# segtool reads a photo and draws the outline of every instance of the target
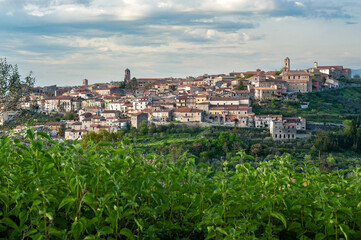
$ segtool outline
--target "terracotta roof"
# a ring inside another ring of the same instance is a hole
[[[259,90],[277,90],[277,88],[267,87],[254,87],[254,89]]]
[[[243,100],[247,100],[250,98],[242,97],[213,97],[209,100],[212,101],[236,101]]]
[[[257,115],[254,117],[261,118],[270,118],[268,117],[277,118],[282,118],[282,115]]]
[[[212,106],[208,109],[211,110],[249,110],[253,108],[246,106],[242,105],[238,106],[236,105],[232,105],[230,106]]]
[[[46,123],[44,124],[46,125],[65,125],[65,122],[48,122]]]
[[[183,112],[185,113],[190,112],[188,113],[193,112],[202,112],[202,110],[191,108],[178,108],[180,109],[176,109],[175,112]]]
[[[113,110],[105,110],[100,114],[104,114],[105,112],[105,114],[110,113],[119,113],[119,111]]]
[[[161,110],[154,111],[154,113],[163,112],[169,112],[173,110],[169,109],[159,109]]]

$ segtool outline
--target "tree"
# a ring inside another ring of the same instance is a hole
[[[122,89],[126,88],[126,83],[127,82],[123,81],[119,83],[119,88]]]
[[[151,83],[147,83],[145,86],[145,90],[148,90],[153,88],[153,84]]]
[[[245,86],[244,86],[242,81],[240,81],[240,83],[236,90],[246,90]]]
[[[278,76],[284,71],[282,69],[278,71],[275,71],[274,76]]]
[[[245,77],[245,79],[247,79],[255,75],[248,73],[250,74],[246,74]]]
[[[76,116],[76,114],[72,112],[66,112],[64,116],[64,119],[67,120],[73,120]]]
[[[14,110],[18,110],[20,102],[25,99],[30,92],[32,86],[33,87],[35,80],[31,72],[22,80],[18,70],[18,66],[9,64],[6,59],[0,58],[0,111],[3,112]]]
[[[126,83],[126,88],[131,90],[134,91],[136,90],[137,86],[137,82],[136,78],[132,78],[131,80]]]

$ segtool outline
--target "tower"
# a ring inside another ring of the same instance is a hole
[[[83,86],[88,86],[88,80],[87,79],[83,79]]]
[[[284,60],[284,71],[289,71],[290,69],[290,60],[287,56]]]
[[[318,62],[315,61],[314,64],[314,68],[317,69],[318,67]]]
[[[125,69],[124,82],[125,84],[128,80],[129,82],[131,78],[130,71],[127,67],[127,69]]]

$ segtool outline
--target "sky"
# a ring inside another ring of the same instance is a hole
[[[314,61],[318,61],[319,65],[341,65],[355,69],[361,69],[361,0],[355,0],[166,0],[0,0],[0,58],[6,58],[9,63],[18,65],[22,76],[33,70],[37,86],[57,84],[58,86],[79,85],[85,77],[89,83],[119,81],[123,81],[125,68],[130,68],[132,77],[138,78],[151,77],[176,77],[197,76],[205,74],[218,74],[259,69],[266,70],[280,70],[283,66],[283,59],[288,56],[291,60],[291,69],[299,69],[312,67]]]

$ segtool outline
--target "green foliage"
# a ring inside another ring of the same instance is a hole
[[[242,81],[240,81],[240,83],[236,90],[246,90],[248,89],[244,86]]]
[[[290,156],[278,157],[274,160],[257,163],[254,168],[248,161],[251,157],[241,151],[230,160],[220,163],[222,169],[213,173],[211,168],[203,164],[196,165],[194,159],[185,155],[175,160],[159,156],[155,154],[144,155],[125,143],[114,144],[108,143],[97,144],[90,142],[85,152],[78,143],[60,142],[52,142],[46,134],[35,135],[33,131],[29,130],[25,139],[19,140],[6,137],[0,140],[0,237],[6,239],[191,239],[359,239],[360,235],[361,196],[360,189],[361,172],[359,168],[350,171],[348,177],[341,171],[335,171],[331,174],[323,172],[311,165],[300,166],[296,169],[291,160]],[[233,140],[232,134],[221,134],[218,140]]]
[[[29,94],[31,87],[34,85],[35,79],[32,75],[32,71],[22,80],[18,70],[18,66],[7,63],[7,59],[0,58],[0,107],[1,111],[17,110],[21,100],[25,101],[25,97]]]
[[[83,136],[81,141],[80,144],[83,149],[86,149],[93,144],[98,144],[102,142],[115,142],[113,143],[119,142],[123,139],[124,133],[123,131],[113,132],[110,133],[110,132],[103,130],[98,133],[92,131]]]
[[[247,79],[255,75],[248,73],[250,74],[246,74],[244,78]]]
[[[146,89],[144,90],[148,90],[153,88],[153,84],[151,83],[147,83],[144,88]]]
[[[282,69],[278,71],[275,71],[274,76],[279,76],[283,71],[283,69]]]
[[[67,120],[73,120],[77,115],[75,113],[71,112],[66,112],[64,115],[64,119]]]
[[[120,81],[122,82],[119,82],[119,88],[121,89],[125,89],[126,87],[126,83],[124,81]]]
[[[287,117],[305,117],[308,121],[338,123],[341,123],[345,120],[357,118],[361,113],[361,88],[356,87],[349,88],[335,89],[321,92],[317,92],[298,94],[299,101],[280,101],[280,100],[273,102],[275,100],[263,100],[262,105],[256,104],[253,105],[253,111],[257,114],[281,114]],[[310,102],[309,109],[300,109],[300,102]]]
[[[138,85],[137,82],[136,78],[132,78],[131,80],[126,82],[126,84],[125,88],[130,90],[134,91],[136,90]]]

